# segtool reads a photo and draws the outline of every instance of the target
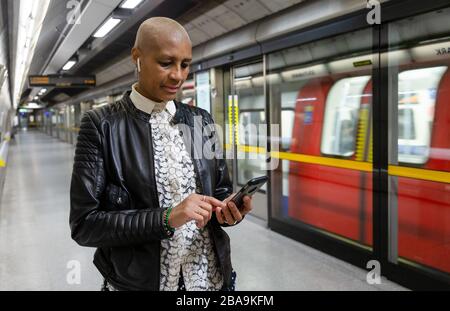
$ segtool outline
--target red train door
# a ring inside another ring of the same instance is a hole
[[[370,114],[371,92],[370,75],[339,79],[335,82],[330,77],[312,80],[300,90],[297,100],[291,152],[302,155],[313,156],[316,163],[290,162],[289,189],[289,207],[288,215],[307,224],[337,235],[357,241],[363,244],[371,244],[372,235],[371,216],[371,174],[353,169],[339,167],[329,163],[336,159],[355,160],[358,156],[360,161],[366,161],[369,156],[369,148],[366,137],[370,134]]]

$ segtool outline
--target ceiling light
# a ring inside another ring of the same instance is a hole
[[[136,8],[139,4],[143,2],[143,0],[125,0],[120,6],[120,8],[128,9],[132,9]]]
[[[77,62],[73,60],[69,60],[64,66],[62,69],[63,70],[70,70],[76,63]]]
[[[95,33],[93,36],[97,38],[99,38],[103,37],[109,33],[113,28],[119,24],[121,20],[119,19],[114,18],[110,17]]]
[[[41,106],[34,102],[30,102],[30,103],[27,104],[29,105],[24,106],[24,108],[29,109],[37,109],[41,108]]]

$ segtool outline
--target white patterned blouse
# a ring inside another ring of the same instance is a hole
[[[171,101],[166,103],[158,103],[150,100],[138,93],[133,86],[130,98],[137,108],[151,115],[150,121],[152,129],[152,135],[155,165],[155,174],[160,206],[162,208],[174,207],[196,190],[196,176],[191,158],[180,135],[176,125],[171,125],[170,121],[176,110],[175,104]],[[223,285],[223,279],[213,247],[213,243],[208,230],[197,228],[195,221],[191,221],[176,229],[172,238],[161,241],[161,255],[160,290],[167,291],[178,290],[180,275],[182,273],[185,289],[189,291],[194,290],[204,291],[211,290],[220,290]]]

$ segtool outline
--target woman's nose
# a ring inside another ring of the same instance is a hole
[[[169,77],[173,80],[179,81],[182,80],[182,69],[178,66],[174,66],[174,67],[171,71],[169,75]]]

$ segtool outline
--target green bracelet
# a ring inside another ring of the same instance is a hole
[[[165,215],[164,223],[166,228],[166,229],[172,232],[176,231],[175,230],[175,228],[171,227],[169,224],[169,216],[172,210],[172,207],[170,207],[166,210]]]

